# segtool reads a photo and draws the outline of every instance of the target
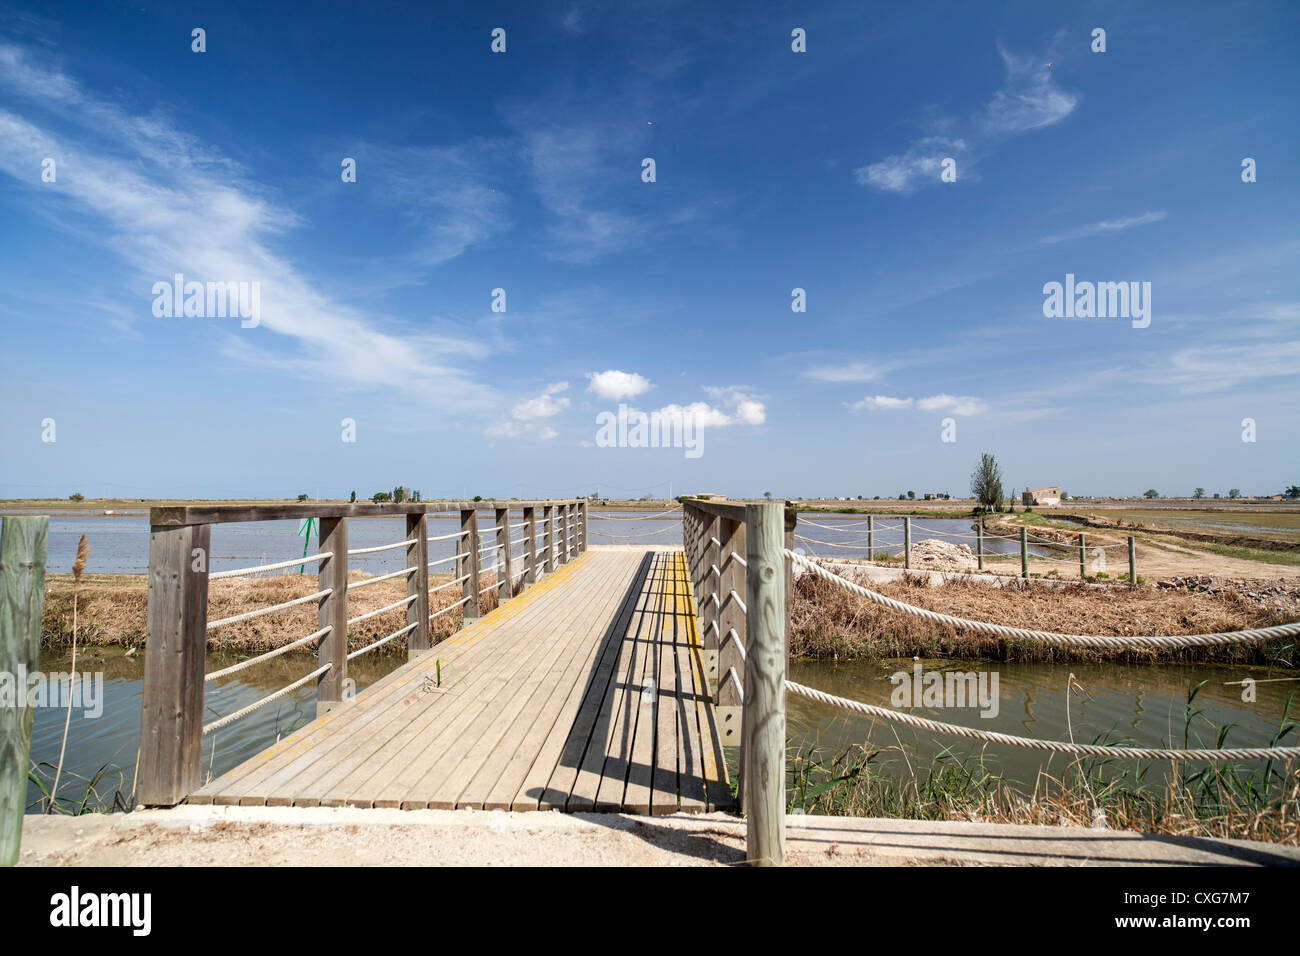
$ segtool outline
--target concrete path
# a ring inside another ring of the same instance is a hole
[[[614,814],[312,808],[182,806],[174,809],[76,817],[26,816],[20,865],[50,866],[281,865],[545,865],[549,866],[730,865],[743,863],[744,823],[730,814],[681,814],[659,818]],[[1300,866],[1300,849],[1263,843],[1157,836],[1130,832],[1051,827],[791,815],[788,819],[788,863],[794,865],[1033,865],[1115,865]]]

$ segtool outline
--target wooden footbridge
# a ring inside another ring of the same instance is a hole
[[[739,745],[744,658],[744,506],[701,502],[685,507],[682,546],[590,547],[586,501],[555,501],[156,508],[151,514],[148,630],[139,788],[141,803],[415,808],[604,811],[662,814],[735,808],[724,747]],[[279,570],[300,560],[212,573],[207,568],[211,526],[223,522],[307,519],[320,521],[320,551],[301,560],[317,568],[316,593],[218,622],[207,620],[208,580]],[[295,689],[315,685],[318,718],[224,775],[206,782],[201,777],[202,736]],[[212,675],[204,673],[207,636],[214,628],[310,602],[318,604],[318,631],[289,638],[273,651]],[[293,649],[314,649],[317,664],[304,678],[258,703],[203,726],[205,683]],[[406,640],[408,661],[359,694],[351,693],[347,661],[399,638]],[[348,521],[371,517],[404,517],[406,536],[387,546],[348,549]],[[389,578],[406,578],[407,599],[350,618],[348,592]],[[349,653],[347,628],[379,612],[407,611],[407,626]],[[406,554],[401,571],[350,582],[348,556],[384,550]],[[432,516],[459,527],[449,534],[430,534]],[[431,541],[455,550],[447,557],[429,561]],[[479,525],[484,510],[491,513],[492,526]],[[451,594],[461,599],[431,612]]]

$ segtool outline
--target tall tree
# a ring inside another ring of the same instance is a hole
[[[983,453],[978,466],[972,474],[970,489],[972,495],[983,509],[991,510],[1001,502],[1003,496],[1002,479],[999,466],[994,456],[990,453]]]

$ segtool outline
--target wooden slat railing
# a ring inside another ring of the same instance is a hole
[[[405,539],[393,545],[404,556],[407,586],[406,612],[407,626],[356,651],[355,655],[404,635],[412,658],[431,649],[428,514],[460,514],[453,582],[462,580],[462,626],[481,616],[480,592],[485,548],[479,538],[478,511],[490,509],[494,522],[498,603],[503,603],[587,549],[587,501],[574,499],[558,501],[479,501],[228,506],[194,505],[152,508],[146,652],[138,795],[145,806],[173,806],[200,787],[208,617],[207,608],[212,524],[314,518],[319,521],[320,556],[304,560],[317,565],[319,637],[316,682],[318,717],[344,702],[347,672],[349,518],[404,517]],[[517,511],[523,516],[523,575],[515,574],[510,516]],[[539,507],[544,514],[544,542],[539,549],[536,517]],[[563,532],[556,542],[553,520],[558,508]],[[216,722],[223,725],[252,710],[252,706]],[[267,703],[295,685],[263,699]]]

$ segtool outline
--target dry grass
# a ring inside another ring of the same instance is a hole
[[[82,578],[79,596],[79,644],[133,646],[143,644],[146,632],[147,582],[143,575],[95,575]],[[314,593],[318,589],[315,575],[279,574],[261,577],[216,580],[209,583],[208,619],[213,620],[232,616]],[[286,644],[318,629],[316,604],[310,602],[277,613],[223,627],[208,634],[208,649],[257,653]],[[48,576],[42,638],[45,643],[63,644],[71,641],[74,584],[71,575]],[[404,580],[392,579],[348,594],[350,618],[396,602],[407,594]],[[396,609],[349,627],[348,644],[352,650],[401,628],[408,622],[405,608]],[[463,612],[458,608],[432,620],[432,637],[435,642],[460,629]],[[430,598],[430,614],[461,599],[459,586],[435,592]],[[482,614],[497,607],[496,591],[490,590],[479,599]],[[405,638],[397,638],[379,651],[405,651]],[[430,575],[430,586],[435,587],[451,579],[451,575]],[[496,582],[494,573],[482,576],[480,587]],[[353,571],[350,582],[363,581],[368,575]]]
[[[1053,631],[1107,635],[1184,634],[1224,631],[1282,623],[1275,615],[1238,597],[1121,586],[1110,589],[1068,584],[1050,588],[1013,584],[999,588],[957,577],[940,586],[929,586],[920,576],[889,583],[870,583],[872,590],[926,609],[989,622]],[[828,659],[862,659],[908,657],[978,657],[1012,661],[1120,660],[1125,661],[1208,661],[1264,664],[1293,649],[1294,641],[1168,652],[1060,648],[1035,642],[1008,640],[971,633],[882,607],[814,575],[798,577],[791,612],[791,656]]]

